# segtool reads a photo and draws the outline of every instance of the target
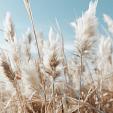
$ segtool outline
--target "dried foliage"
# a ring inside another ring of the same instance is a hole
[[[0,112],[3,113],[113,113],[113,85],[112,87],[113,79],[113,71],[112,73],[113,65],[113,56],[112,58],[113,52],[112,53],[113,43],[112,37],[113,33],[113,20],[108,16],[104,14],[104,20],[108,26],[109,36],[103,35],[98,29],[98,20],[96,16],[96,9],[98,1],[90,2],[88,10],[85,11],[82,16],[77,19],[70,24],[74,27],[75,34],[74,51],[72,57],[66,58],[69,56],[65,52],[62,31],[61,33],[60,28],[57,21],[57,28],[50,27],[50,30],[48,34],[48,40],[44,40],[43,33],[36,31],[31,8],[29,0],[24,0],[25,7],[27,11],[31,24],[33,31],[29,29],[25,32],[22,39],[17,38],[10,12],[6,14],[4,33],[4,38],[7,48],[2,48],[0,55]]]

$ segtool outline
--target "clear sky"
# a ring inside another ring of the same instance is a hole
[[[32,8],[34,18],[36,26],[40,32],[41,31],[44,32],[44,36],[47,37],[47,36],[49,29],[50,26],[55,24],[55,18],[57,18],[59,22],[64,35],[66,41],[68,42],[68,41],[72,42],[74,37],[74,33],[72,27],[71,29],[70,22],[71,22],[81,15],[88,7],[90,0],[30,0]],[[26,11],[24,7],[23,0],[0,0],[0,28],[2,28],[5,15],[5,14],[7,11],[11,12],[15,26],[17,34],[20,37],[26,30],[30,25]],[[103,13],[105,13],[109,15],[113,18],[113,0],[98,0],[97,13],[97,15],[100,25],[104,25],[103,18]],[[0,31],[0,35],[1,37],[1,33]]]

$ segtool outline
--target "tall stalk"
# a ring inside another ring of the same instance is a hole
[[[39,46],[37,38],[35,26],[33,17],[31,8],[29,0],[24,0],[24,3],[28,14],[30,19],[30,23],[31,22],[34,35],[36,43],[37,50],[39,57],[40,64],[41,63],[43,63],[42,60],[40,53]],[[44,93],[45,107],[45,113],[46,113],[46,93],[45,84],[45,80],[44,82]],[[40,74],[41,76],[41,71]]]
[[[80,104],[81,92],[81,77],[83,73],[83,57],[81,52],[80,59],[80,69],[79,82],[79,95],[78,108],[78,113],[80,113]]]
[[[53,113],[55,113],[55,79],[56,78],[52,77],[52,92],[53,104]],[[53,73],[55,76],[55,68],[53,68],[54,73]]]
[[[45,113],[46,113],[46,97],[47,99],[46,94],[46,88],[45,79],[44,82],[44,87],[43,85],[44,89],[44,95],[45,107]]]
[[[41,64],[41,54],[40,56],[39,46],[37,38],[35,26],[33,17],[31,8],[29,0],[24,0],[25,7],[27,11],[29,17],[32,27],[35,39],[36,42],[37,52],[38,50],[39,60]]]

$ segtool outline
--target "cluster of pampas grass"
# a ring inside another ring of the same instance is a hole
[[[96,8],[99,1],[90,2],[89,7],[80,17],[70,24],[74,27],[75,35],[75,40],[73,44],[74,48],[72,56],[69,59],[67,54],[65,54],[64,38],[59,25],[58,21],[56,20],[57,28],[50,27],[48,35],[48,40],[44,40],[42,32],[36,31],[35,25],[29,0],[24,0],[25,7],[27,11],[29,19],[31,23],[32,29],[28,29],[23,35],[21,39],[17,38],[12,18],[10,13],[6,13],[5,27],[2,31],[4,34],[4,38],[7,48],[1,48],[0,55],[0,112],[3,113],[113,113],[113,89],[112,85],[113,79],[113,73],[112,69],[113,67],[112,63],[113,57],[113,42],[112,38],[113,32],[113,20],[108,16],[104,13],[104,20],[107,25],[108,29],[108,36],[105,35],[98,31],[98,26],[99,22],[96,16]]]

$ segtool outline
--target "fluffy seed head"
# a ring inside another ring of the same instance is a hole
[[[111,19],[112,18],[107,15],[105,14],[103,15],[105,23],[107,24],[109,32],[111,32],[113,35],[113,20]]]
[[[5,23],[5,35],[6,41],[14,41],[15,33],[14,26],[11,15],[8,11],[6,14]]]
[[[14,73],[13,72],[13,71],[9,65],[6,61],[2,61],[1,64],[1,65],[3,68],[4,73],[8,78],[10,81],[13,81],[15,77]]]

